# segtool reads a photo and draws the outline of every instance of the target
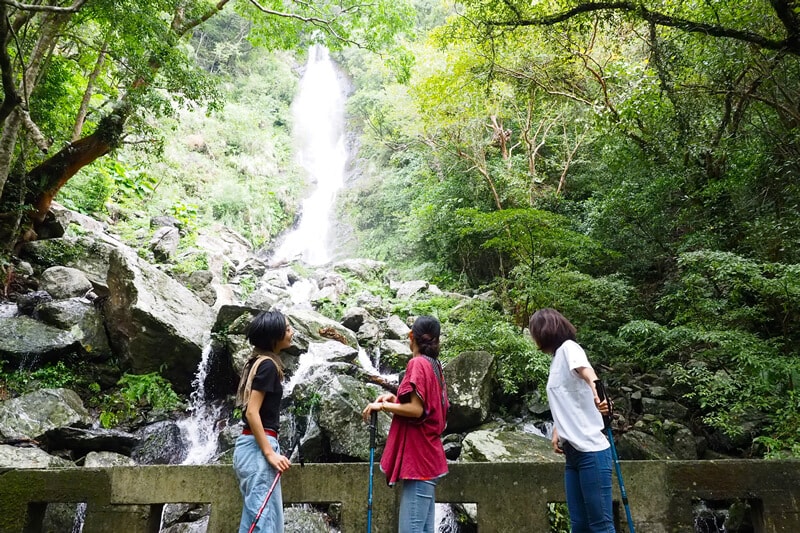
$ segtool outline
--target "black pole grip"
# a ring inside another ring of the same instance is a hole
[[[377,415],[377,411],[371,411],[370,426],[370,448],[375,448],[376,444]]]
[[[602,381],[598,379],[594,381],[598,397],[601,402],[607,399],[606,391]],[[609,400],[608,405],[608,414],[602,416],[605,427],[608,428],[611,426],[612,416],[611,403]]]

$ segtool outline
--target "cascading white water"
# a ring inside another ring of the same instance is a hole
[[[344,137],[344,111],[345,95],[343,85],[327,49],[320,45],[310,47],[305,72],[301,79],[299,92],[292,105],[294,122],[293,129],[299,163],[307,171],[310,181],[315,184],[314,193],[303,202],[299,225],[285,236],[272,258],[273,263],[299,259],[310,265],[320,265],[329,262],[328,238],[331,215],[337,193],[343,186],[347,154]]]
[[[207,340],[193,383],[193,391],[190,396],[190,405],[189,410],[190,416],[180,421],[179,426],[187,444],[187,454],[182,464],[206,464],[215,456],[217,449],[217,432],[215,426],[216,422],[221,418],[221,405],[213,405],[207,400],[205,392],[205,383],[212,354],[211,343]]]

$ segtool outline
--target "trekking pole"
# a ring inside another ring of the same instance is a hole
[[[275,488],[281,477],[282,472],[278,471],[276,476],[271,485],[268,492],[257,513],[247,533],[253,533],[260,518],[266,506],[272,495]],[[295,446],[299,446],[299,438],[297,438],[288,456],[291,456]],[[301,468],[303,465],[302,456],[299,447],[298,452],[301,458]]]
[[[608,415],[603,415],[603,419],[607,433],[608,440],[609,440],[619,486],[621,498],[625,509],[629,531],[629,533],[635,533],[635,530],[631,514],[627,495],[622,476],[620,464],[616,449],[611,425],[612,417],[612,411],[611,402],[609,399],[608,404]],[[595,383],[598,396],[601,402],[607,398],[606,392],[603,384],[601,380],[596,380]]]
[[[374,455],[376,443],[377,417],[377,411],[371,411],[370,428],[370,455],[369,478],[368,498],[367,509],[367,533],[371,533],[372,523],[373,491],[373,481],[374,459]]]

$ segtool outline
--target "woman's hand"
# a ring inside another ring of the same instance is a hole
[[[292,462],[285,456],[274,452],[266,457],[267,460],[270,465],[277,470],[282,473],[290,468]]]
[[[603,401],[600,401],[599,397],[595,396],[594,400],[597,408],[600,413],[604,416],[608,416],[610,413],[611,404],[610,404],[608,399],[604,399]]]
[[[382,394],[376,398],[376,402],[382,402],[397,403],[397,398],[394,394],[388,393],[384,393],[386,394]]]
[[[553,448],[554,452],[558,454],[562,454],[564,453],[561,447],[560,448],[559,436],[557,431],[554,427],[553,429],[553,433],[551,441]]]
[[[384,403],[379,397],[378,401],[374,402],[368,404],[362,412],[362,417],[365,423],[370,423],[371,413],[376,412],[383,411]]]

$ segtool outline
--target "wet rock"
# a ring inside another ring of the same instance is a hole
[[[138,444],[133,451],[132,458],[139,464],[181,464],[186,457],[187,451],[183,443],[180,429],[174,421],[161,421],[147,426],[138,432],[137,436],[140,440]]]
[[[549,439],[521,432],[501,429],[490,429],[488,430],[480,430],[468,433],[463,440],[461,454],[458,461],[465,462],[562,462],[564,457],[554,453]]]
[[[112,355],[102,316],[92,303],[84,299],[73,298],[66,300],[44,303],[38,307],[37,314],[40,320],[59,329],[69,331],[80,344],[84,352],[94,359],[106,358]]]
[[[61,427],[47,431],[42,440],[43,446],[50,450],[68,449],[80,455],[84,455],[89,452],[105,451],[130,456],[133,449],[140,441],[135,435],[118,430],[110,429],[90,429],[74,427]]]
[[[0,468],[19,468],[35,469],[65,467],[74,466],[72,462],[66,460],[49,454],[39,448],[31,447],[18,447],[0,444]]]
[[[444,371],[451,408],[447,420],[449,430],[456,432],[475,427],[486,421],[489,415],[491,406],[492,386],[496,379],[496,365],[494,356],[486,352],[465,352],[452,360],[444,367]]]
[[[80,398],[74,391],[67,389],[42,389],[0,403],[0,439],[38,439],[51,430],[68,426],[86,427],[91,423],[91,419]]]
[[[191,384],[202,354],[206,334],[211,329],[215,316],[212,310],[187,288],[142,260],[130,251],[117,250],[112,255],[108,275],[110,295],[105,307],[106,321],[112,346],[125,365],[135,373],[142,374],[158,371],[173,384],[176,391],[186,393],[191,392]]]
[[[43,272],[40,278],[40,288],[48,293],[55,299],[63,299],[83,296],[93,288],[92,284],[82,271],[74,268],[59,266],[55,266],[47,269]]]

